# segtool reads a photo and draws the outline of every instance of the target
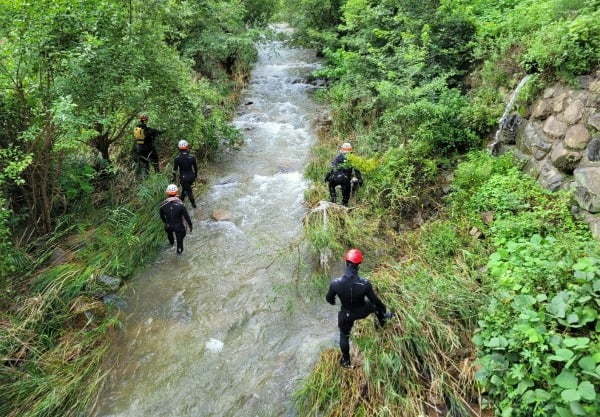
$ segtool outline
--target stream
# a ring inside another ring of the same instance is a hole
[[[130,282],[126,298],[128,304],[122,330],[117,331],[112,344],[110,374],[94,415],[99,417],[160,416],[257,416],[295,416],[292,395],[300,379],[307,375],[322,349],[334,345],[337,335],[334,309],[308,291],[307,277],[312,268],[305,261],[309,256],[299,243],[302,232],[301,220],[304,214],[303,195],[307,185],[302,173],[315,137],[312,125],[320,109],[310,96],[313,87],[301,81],[320,65],[313,51],[292,48],[280,41],[269,41],[258,45],[259,57],[233,123],[244,135],[245,143],[241,150],[224,155],[209,176],[209,189],[193,214],[194,230],[186,239],[184,256],[176,256],[173,250],[165,250],[158,259]],[[215,208],[231,212],[231,221],[211,221],[210,214]],[[290,30],[279,25],[278,30]]]

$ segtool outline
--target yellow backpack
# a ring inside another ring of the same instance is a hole
[[[141,127],[137,126],[139,127],[135,127],[133,133],[134,133],[134,137],[136,141],[137,144],[143,145],[145,142],[145,130]]]

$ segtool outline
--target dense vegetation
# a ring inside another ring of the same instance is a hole
[[[362,366],[352,371],[339,370],[337,351],[326,351],[296,397],[303,416],[406,416],[481,415],[487,408],[504,417],[597,415],[600,410],[600,341],[597,335],[600,297],[599,250],[586,229],[571,217],[569,195],[548,193],[519,171],[519,164],[508,155],[497,160],[478,150],[494,130],[508,94],[526,73],[535,74],[518,99],[518,107],[526,106],[544,86],[559,79],[570,83],[575,76],[593,71],[600,63],[600,2],[592,0],[493,1],[481,0],[430,0],[420,1],[368,0],[288,2],[289,17],[299,27],[298,41],[321,50],[326,59],[324,68],[314,76],[326,78],[329,86],[320,97],[332,106],[333,128],[322,135],[306,173],[316,184],[307,194],[309,204],[328,197],[322,179],[338,144],[350,139],[356,151],[351,161],[367,175],[351,212],[333,211],[325,224],[319,213],[307,222],[307,235],[318,253],[338,256],[350,245],[367,250],[370,275],[391,308],[399,312],[399,321],[380,334],[368,323],[362,323],[355,332],[356,356]],[[326,269],[318,285],[329,282]]]
[[[0,0],[0,416],[23,416],[78,415],[98,391],[103,374],[99,366],[106,348],[106,332],[116,324],[115,315],[97,297],[105,292],[97,277],[106,274],[127,279],[137,267],[153,257],[162,242],[156,208],[169,177],[163,173],[144,178],[135,175],[132,154],[132,129],[139,113],[149,114],[152,127],[166,130],[157,143],[162,162],[170,161],[179,139],[188,139],[195,153],[207,158],[222,146],[234,145],[240,138],[228,122],[256,53],[253,44],[254,31],[247,28],[267,22],[274,10],[275,1],[209,0],[140,1],[84,0]]]

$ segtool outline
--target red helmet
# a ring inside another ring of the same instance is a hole
[[[351,262],[355,264],[361,264],[363,260],[363,253],[358,249],[351,249],[346,253],[345,258],[345,260]]]

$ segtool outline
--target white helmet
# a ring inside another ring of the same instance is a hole
[[[174,196],[177,195],[178,191],[178,189],[177,185],[173,184],[170,184],[166,189],[165,193],[170,196]]]
[[[340,150],[345,153],[348,152],[352,152],[352,145],[348,142],[341,144]]]
[[[180,140],[178,143],[178,148],[181,150],[187,150],[189,147],[189,143],[185,140]]]

